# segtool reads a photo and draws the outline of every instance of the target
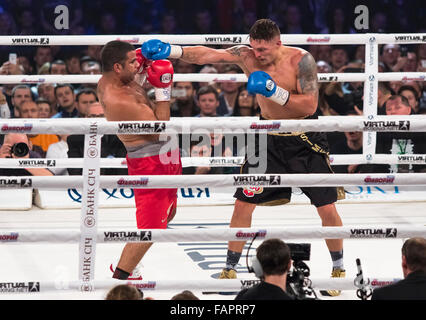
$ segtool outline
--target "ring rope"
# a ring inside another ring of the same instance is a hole
[[[406,225],[360,225],[358,226],[328,227],[276,227],[254,228],[225,228],[203,229],[183,229],[111,230],[104,230],[98,229],[92,240],[98,243],[156,242],[183,242],[216,241],[249,241],[257,234],[259,239],[277,238],[282,239],[308,239],[312,240],[321,239],[381,239],[385,240],[399,238],[422,237],[426,236],[426,226]],[[7,229],[0,229],[0,243],[34,243],[38,242],[49,243],[74,243],[80,241],[82,233],[79,229],[56,230],[44,229],[35,230],[19,229],[15,230]]]
[[[171,34],[167,35],[161,34],[137,34],[135,35],[69,35],[61,36],[41,35],[19,36],[0,36],[0,45],[7,46],[18,46],[22,45],[26,46],[30,45],[37,46],[70,45],[105,45],[108,41],[119,40],[124,41],[136,45],[154,38],[166,42],[173,44],[192,45],[210,45],[249,44],[249,34],[215,34],[193,35],[189,34],[181,35]],[[402,33],[398,34],[372,33],[366,33],[364,34],[289,34],[281,35],[281,42],[288,44],[325,45],[346,44],[350,45],[359,44],[368,44],[374,42],[378,44],[391,43],[397,43],[410,44],[422,42],[426,37],[426,33]]]
[[[140,280],[126,281],[113,279],[109,280],[79,281],[72,281],[61,279],[56,281],[13,282],[3,282],[0,290],[0,294],[19,293],[42,293],[60,290],[89,292],[97,290],[107,290],[119,284],[127,284],[132,285],[143,291],[180,290],[199,290],[204,292],[213,291],[226,291],[237,292],[249,286],[259,283],[261,280],[245,279],[227,279],[167,280]],[[357,290],[353,280],[348,278],[331,278],[327,279],[317,278],[309,278],[312,282],[312,288],[319,290],[325,289],[344,290]],[[366,283],[370,283],[372,288],[375,288],[390,284],[400,280],[396,278],[385,278],[373,277],[364,279]]]
[[[24,84],[51,83],[97,83],[102,75],[0,75],[0,83],[5,84],[13,84],[17,83]],[[176,73],[173,77],[174,82],[246,82],[248,78],[245,74],[213,74],[191,73],[186,73],[182,74]],[[367,80],[369,76],[365,73],[318,73],[318,82],[363,82]],[[408,72],[404,73],[400,72],[394,72],[390,73],[379,73],[376,75],[378,81],[424,81],[426,78],[426,72]]]
[[[203,187],[256,187],[260,188],[269,187],[308,187],[313,186],[322,187],[374,185],[421,186],[426,185],[426,173],[403,173],[381,174],[376,173],[368,174],[333,174],[314,174],[309,174],[218,174],[210,175],[206,174],[194,175],[139,175],[123,176],[99,175],[99,188],[131,188],[135,189],[152,188],[180,188]],[[15,176],[2,176],[0,180],[0,189],[17,188],[30,188],[54,190],[61,190],[69,188],[82,188],[85,183],[80,176],[33,176],[29,177]],[[85,178],[91,183],[94,178]]]
[[[339,154],[332,154],[328,156],[332,165],[368,164],[426,164],[426,154],[406,154],[402,155],[394,154],[376,154],[374,158],[370,159],[358,154],[343,155]],[[51,158],[11,159],[4,158],[0,160],[0,167],[7,168],[82,168],[84,165],[84,158]],[[240,167],[244,162],[244,157],[181,157],[183,167],[203,166],[214,167]],[[100,167],[117,168],[127,168],[126,158],[102,158],[100,161]]]
[[[92,134],[91,129],[94,124],[99,126],[97,134],[156,134],[164,133],[168,134],[189,133],[230,133],[282,132],[310,132],[355,131],[359,132],[363,131],[370,132],[382,131],[403,132],[426,132],[426,118],[421,116],[378,116],[367,118],[356,116],[349,117],[345,116],[323,117],[318,119],[290,120],[256,120],[251,117],[221,117],[191,118],[174,118],[168,121],[108,121],[102,118],[96,120],[75,118],[67,119],[34,119],[22,120],[0,119],[0,135],[12,132],[38,134],[42,133],[55,134]]]

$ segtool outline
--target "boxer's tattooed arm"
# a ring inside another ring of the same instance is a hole
[[[301,90],[301,94],[308,94],[313,95],[317,97],[318,95],[318,89],[317,68],[316,64],[311,54],[308,53],[303,56],[298,65],[298,74],[297,76]]]
[[[249,48],[241,45],[242,46],[234,46],[226,50],[231,54],[231,55],[240,57],[244,54],[248,52]]]

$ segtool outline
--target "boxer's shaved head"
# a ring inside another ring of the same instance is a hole
[[[122,66],[127,59],[127,53],[134,50],[133,45],[122,41],[115,40],[107,43],[103,48],[101,52],[102,68],[103,72],[109,72],[113,70],[113,65],[119,62]]]
[[[280,37],[280,30],[277,24],[273,21],[269,19],[260,19],[255,22],[251,28],[249,34],[251,40],[263,40],[268,41],[272,40],[276,37]]]

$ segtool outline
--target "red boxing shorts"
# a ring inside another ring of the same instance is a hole
[[[173,213],[177,205],[177,188],[173,189],[133,189],[135,198],[137,227],[139,229],[166,229],[169,215]],[[178,149],[177,151],[178,157],[169,163],[162,163],[161,158],[171,160],[173,152],[176,155],[176,151],[161,155],[155,155],[138,158],[129,157],[129,153],[126,157],[129,175],[182,175],[182,165]]]

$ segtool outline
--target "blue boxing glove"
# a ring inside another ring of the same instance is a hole
[[[176,59],[181,57],[183,52],[181,46],[173,45],[168,44],[170,43],[165,43],[157,39],[154,39],[146,41],[142,44],[141,50],[144,57],[151,60],[162,60],[170,57],[171,58]]]
[[[262,95],[283,106],[288,102],[290,94],[288,91],[278,86],[273,80],[269,74],[263,71],[256,71],[251,73],[248,79],[247,87],[247,91],[251,94],[258,94]]]

